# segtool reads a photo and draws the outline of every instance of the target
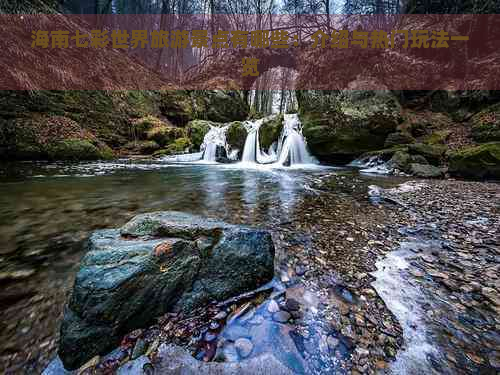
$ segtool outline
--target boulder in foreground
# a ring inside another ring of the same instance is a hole
[[[61,359],[67,369],[76,369],[96,355],[105,354],[119,344],[121,337],[132,330],[149,325],[156,318],[169,311],[182,309],[188,311],[214,300],[223,300],[254,289],[271,280],[273,276],[274,248],[270,234],[266,231],[228,224],[215,220],[178,212],[158,212],[137,216],[119,230],[102,230],[94,232],[89,241],[89,251],[82,261],[62,323],[59,353]]]

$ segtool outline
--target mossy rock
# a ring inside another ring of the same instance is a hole
[[[447,140],[452,133],[450,130],[438,130],[440,131],[435,131],[428,136],[424,139],[424,143],[431,144],[429,145],[434,145],[445,144]]]
[[[396,132],[388,135],[385,141],[384,146],[387,147],[391,147],[397,145],[401,145],[413,143],[415,142],[415,139],[409,134],[405,132]]]
[[[106,146],[99,148],[87,140],[73,139],[70,139],[61,141],[54,144],[47,148],[48,157],[53,160],[71,160],[75,161],[82,160],[86,160],[109,159],[113,157],[113,153],[110,148]]]
[[[261,148],[267,151],[274,141],[278,141],[279,138],[283,129],[283,115],[278,115],[271,120],[262,124],[259,131],[259,140]]]
[[[161,147],[154,141],[133,141],[128,143],[123,147],[128,151],[128,152],[136,154],[151,154],[159,149]]]
[[[412,144],[408,145],[409,152],[413,155],[421,155],[427,159],[431,164],[439,164],[442,160],[447,148],[441,145],[432,145],[420,143],[415,143],[417,144]]]
[[[391,166],[401,171],[406,171],[408,168],[411,159],[410,155],[406,152],[402,151],[396,151],[390,160],[389,163]]]
[[[500,141],[500,103],[498,103],[492,106],[491,106],[477,114],[471,120],[472,124],[472,128],[471,130],[473,139],[478,142],[483,143],[485,142]]]
[[[247,132],[242,122],[238,121],[230,123],[226,133],[226,142],[234,149],[238,149],[241,153],[243,150],[247,134]]]
[[[409,165],[408,172],[416,177],[427,178],[438,178],[443,177],[444,173],[443,169],[438,167],[427,164],[412,163]]]
[[[186,130],[181,128],[171,127],[155,127],[147,132],[146,140],[152,140],[159,144],[160,146],[164,146],[173,142],[177,139],[186,137]]]
[[[401,108],[395,96],[389,91],[364,91],[354,90],[339,93],[332,92],[322,93],[306,91],[298,94],[300,116],[303,127],[303,132],[311,152],[321,160],[336,162],[347,162],[366,152],[383,149],[386,138],[389,134],[394,132],[402,119],[401,114]],[[319,100],[320,105],[316,107],[314,103],[316,98],[320,98],[325,94],[329,100]]]
[[[472,147],[468,147],[461,150],[450,155],[449,170],[452,175],[470,178],[487,179],[485,178],[500,179],[500,142],[492,142]]]
[[[204,137],[208,132],[210,130],[210,126],[215,126],[219,125],[211,121],[201,120],[193,120],[188,123],[186,129],[188,138],[190,139],[192,145],[195,150],[199,151],[200,147],[203,142]]]
[[[191,147],[191,143],[189,139],[187,138],[180,138],[178,139],[177,139],[166,147],[162,149],[155,151],[153,155],[156,156],[161,156],[174,155],[181,154],[187,151]]]

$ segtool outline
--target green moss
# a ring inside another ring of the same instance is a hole
[[[436,131],[434,132],[424,139],[424,143],[431,144],[429,145],[445,144],[446,140],[448,139],[452,132],[448,130],[439,130],[441,131]]]
[[[500,141],[500,103],[498,103],[489,107],[477,114],[472,118],[472,135],[475,141],[483,143],[485,142]]]
[[[397,145],[409,144],[415,142],[415,140],[409,133],[405,132],[396,132],[388,135],[385,141],[384,147],[389,147]]]
[[[247,132],[242,122],[237,121],[230,124],[226,133],[226,139],[228,144],[233,148],[242,151],[244,147],[245,140],[247,135]]]
[[[131,141],[133,142],[129,142],[123,147],[128,151],[133,153],[144,154],[150,154],[158,150],[161,147],[154,141]]]
[[[283,115],[278,115],[270,121],[263,123],[259,131],[259,140],[261,148],[266,150],[270,147],[272,143],[278,140],[282,131],[283,127]]]
[[[211,125],[215,126],[216,124],[212,122],[203,120],[193,120],[188,123],[186,128],[188,136],[195,150],[199,150],[200,147],[203,142],[204,137],[209,130]]]
[[[179,154],[183,153],[191,147],[191,143],[189,139],[187,138],[180,138],[178,139],[177,139],[172,143],[167,146],[167,147],[157,151],[152,155],[156,156],[162,156]]]
[[[443,145],[432,145],[420,143],[415,143],[417,144],[412,144],[408,145],[409,150],[411,155],[421,155],[425,157],[431,164],[439,164],[444,156],[447,148]]]
[[[49,158],[55,160],[90,160],[99,159],[102,157],[101,153],[97,147],[88,141],[84,140],[74,139],[68,139],[57,143],[48,147],[47,152]]]
[[[492,178],[496,179],[500,178],[500,142],[495,142],[491,143],[487,143],[479,146],[465,148],[450,155],[449,171],[454,175],[471,178]]]
[[[364,153],[384,148],[384,143],[387,135],[394,132],[401,119],[401,108],[395,97],[388,91],[347,91],[340,94],[333,92],[321,92],[313,91],[303,91],[297,94],[304,135],[313,154],[322,160],[336,162],[347,162]]]

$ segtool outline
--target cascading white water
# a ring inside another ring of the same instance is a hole
[[[306,142],[302,134],[302,127],[297,114],[284,114],[284,126],[278,145],[278,149],[277,153],[279,156],[277,163],[280,165],[313,164],[317,164],[317,160],[310,154],[307,148]]]
[[[217,162],[217,147],[223,147],[226,151],[228,157],[234,157],[235,152],[237,156],[237,150],[230,151],[226,141],[226,132],[229,126],[227,125],[222,127],[210,126],[210,129],[204,137],[203,143],[200,147],[200,152],[194,153],[174,155],[164,157],[162,160],[169,162],[193,162],[202,160],[206,162]]]
[[[260,119],[253,121],[246,121],[243,123],[245,128],[247,132],[247,136],[245,142],[242,158],[242,162],[247,163],[270,163],[276,160],[272,158],[260,149],[259,138],[259,130],[261,126],[264,122],[270,121],[274,116],[268,116],[268,117]]]
[[[227,151],[226,132],[229,126],[228,125],[221,127],[210,126],[210,129],[206,135],[205,134],[204,140],[200,148],[203,153],[203,160],[209,162],[215,162],[216,160],[217,147],[223,147]]]

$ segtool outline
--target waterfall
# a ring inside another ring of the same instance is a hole
[[[229,127],[227,124],[226,126],[220,127],[210,126],[210,129],[206,135],[205,134],[204,140],[200,148],[203,153],[203,160],[209,162],[216,162],[218,157],[226,157],[228,152],[227,151],[226,132]]]
[[[297,114],[284,114],[284,125],[282,133],[279,140],[277,153],[279,156],[277,163],[280,165],[313,164],[317,164],[316,160],[309,152],[307,148],[306,142],[302,134],[302,127]]]
[[[253,121],[246,121],[243,123],[245,128],[247,132],[247,136],[245,142],[242,158],[242,162],[247,163],[262,163],[264,164],[272,162],[276,160],[272,158],[260,149],[259,138],[259,130],[262,124],[267,121],[271,120],[275,116],[268,116],[268,117],[260,119]]]
[[[200,147],[200,152],[167,156],[161,159],[161,160],[169,162],[193,162],[202,160],[206,162],[216,162],[220,158],[235,158],[235,153],[237,156],[237,150],[230,151],[226,141],[226,132],[229,126],[227,125],[222,127],[210,126],[210,129],[204,137],[203,143]]]

